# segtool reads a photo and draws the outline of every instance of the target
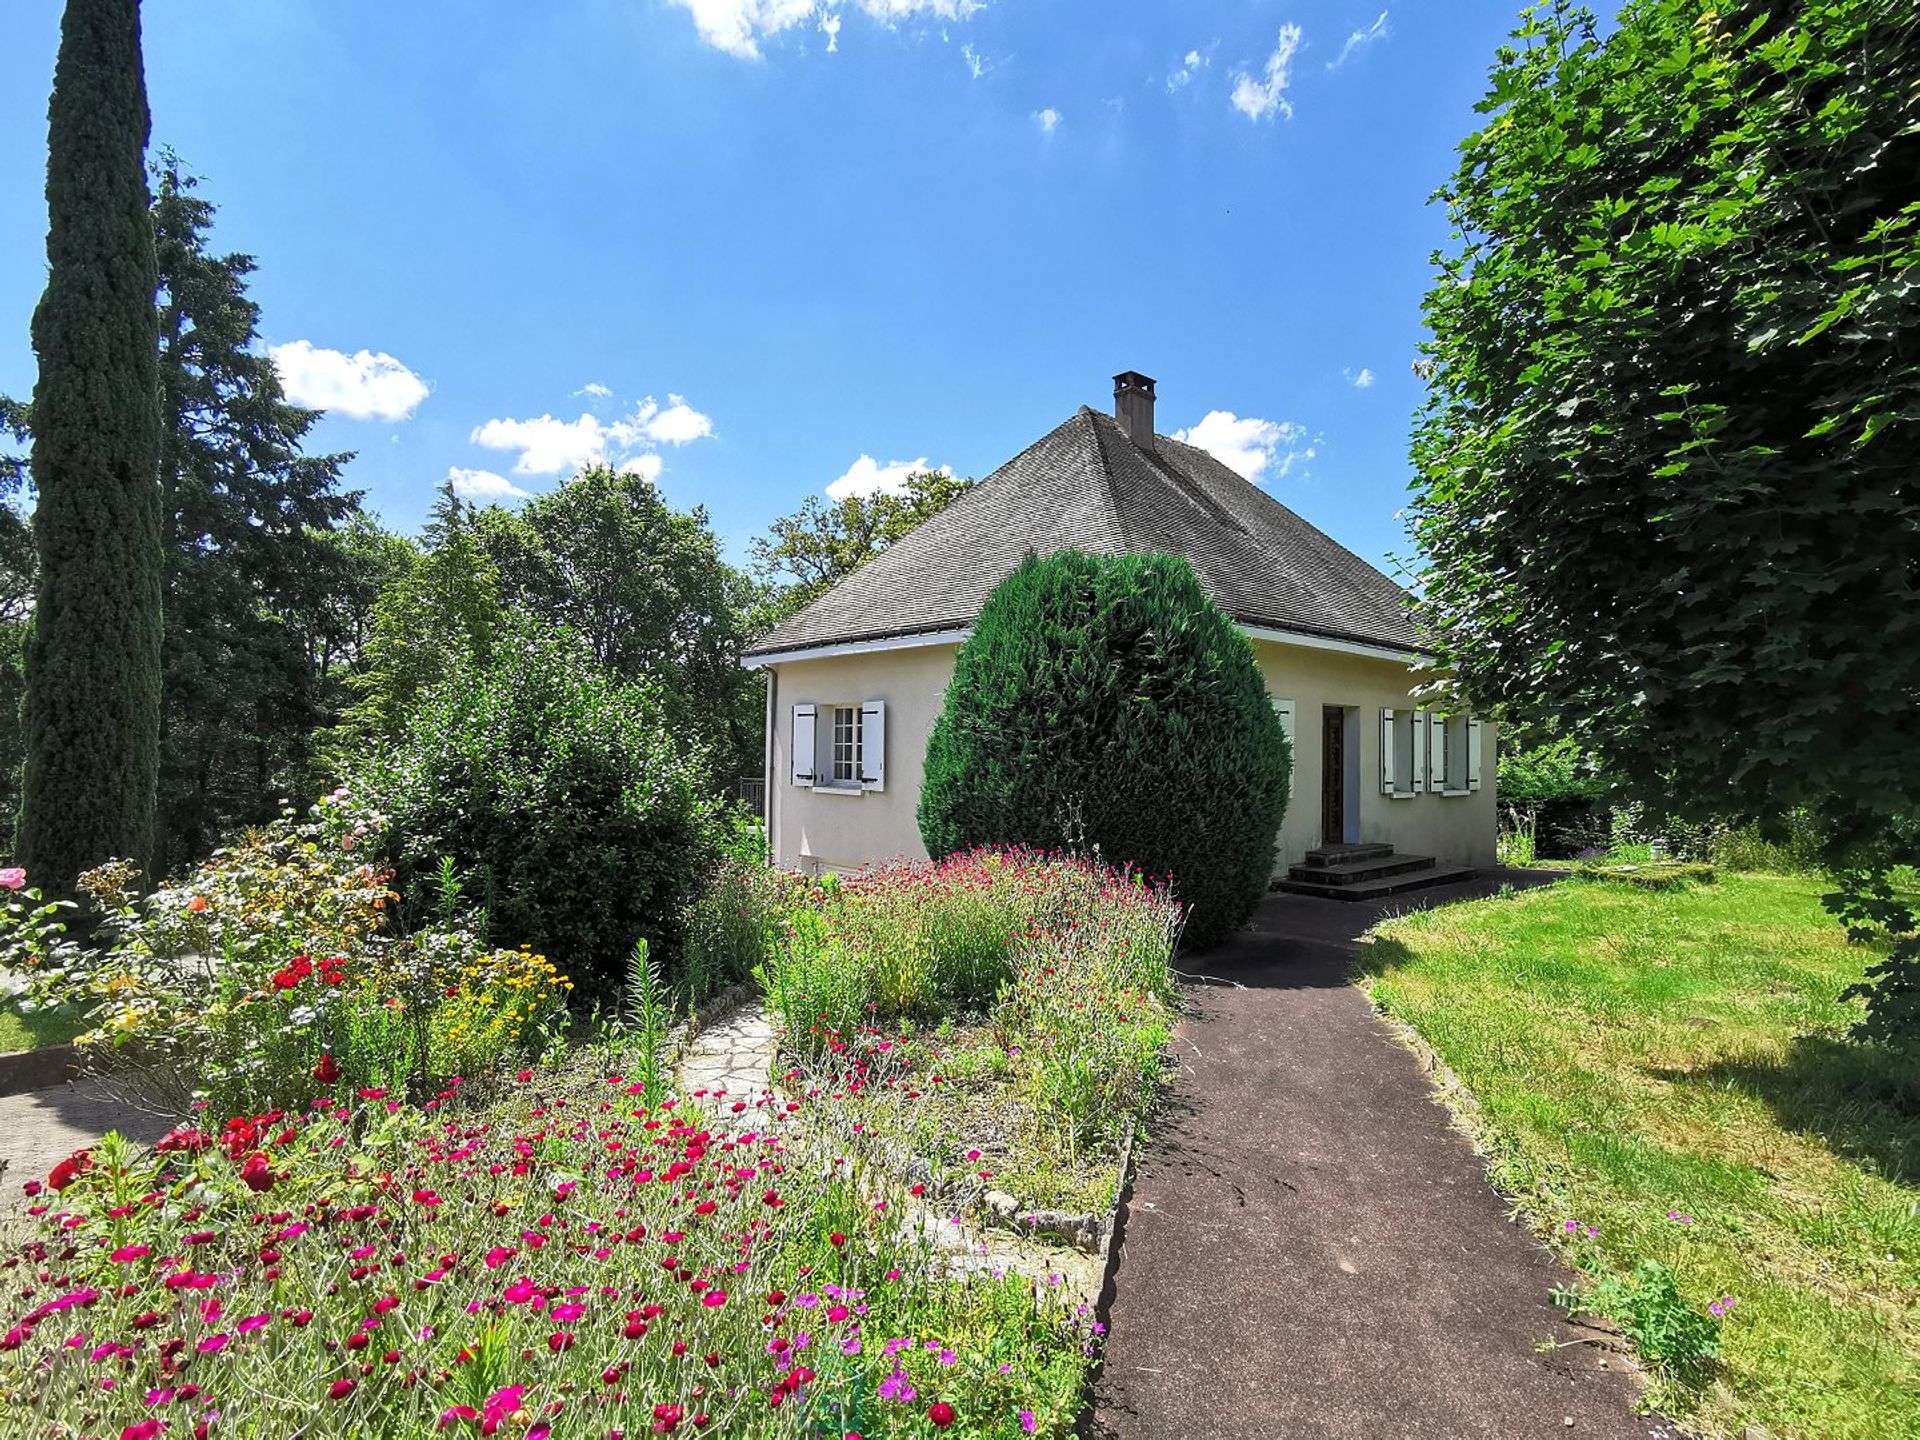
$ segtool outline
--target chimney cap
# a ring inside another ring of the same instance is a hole
[[[1155,429],[1155,381],[1140,372],[1129,370],[1115,376],[1114,404],[1115,418],[1123,432],[1137,447],[1150,450],[1156,448]]]

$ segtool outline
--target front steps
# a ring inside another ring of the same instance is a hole
[[[1453,883],[1472,878],[1476,871],[1468,867],[1439,864],[1432,856],[1398,855],[1390,844],[1375,844],[1328,846],[1307,852],[1302,864],[1291,866],[1285,879],[1275,882],[1274,888],[1285,892],[1345,901],[1373,900],[1427,887]]]

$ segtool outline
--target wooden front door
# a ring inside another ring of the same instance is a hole
[[[1345,844],[1345,714],[1343,708],[1330,706],[1323,709],[1322,763],[1322,843],[1326,845]]]

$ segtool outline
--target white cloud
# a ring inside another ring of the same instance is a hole
[[[596,398],[609,398],[613,393],[610,388],[600,382],[588,382],[573,394],[578,395],[585,395]]]
[[[531,419],[494,418],[472,430],[470,441],[488,449],[520,452],[512,470],[519,475],[546,475],[609,464],[657,476],[662,465],[653,452],[660,445],[682,446],[713,435],[712,418],[694,409],[678,394],[669,394],[665,408],[649,396],[630,415],[608,422],[584,413],[571,422],[547,414]]]
[[[317,347],[304,339],[269,348],[269,354],[279,374],[286,398],[295,405],[327,411],[357,419],[399,420],[408,418],[429,393],[427,384],[399,360],[384,352],[359,351],[351,355],[341,351]]]
[[[1389,37],[1391,33],[1388,27],[1388,12],[1383,11],[1372,25],[1362,30],[1356,30],[1349,35],[1335,59],[1326,65],[1327,70],[1337,69],[1358,51],[1381,39]]]
[[[1355,388],[1371,388],[1375,382],[1375,377],[1370,368],[1362,367],[1357,373],[1349,369],[1343,372]]]
[[[1287,119],[1293,117],[1293,105],[1284,97],[1291,80],[1290,66],[1303,38],[1302,28],[1294,23],[1281,27],[1276,47],[1265,63],[1261,80],[1243,70],[1238,73],[1231,97],[1233,107],[1257,122],[1277,112]]]
[[[910,461],[894,460],[884,465],[863,452],[844,474],[826,487],[827,496],[837,501],[856,495],[864,497],[882,493],[904,494],[907,477],[919,473],[952,474],[948,466],[932,466],[926,456]]]
[[[544,475],[606,462],[608,450],[608,428],[591,415],[582,414],[577,421],[564,421],[545,413],[534,420],[492,419],[473,430],[470,441],[489,449],[521,451],[513,469],[519,474]]]
[[[991,67],[990,63],[968,42],[961,47],[961,54],[972,79],[979,80]]]
[[[963,20],[980,8],[983,0],[669,0],[689,13],[701,38],[710,45],[738,58],[759,59],[761,40],[812,20],[828,37],[828,51],[836,51],[843,10],[855,7],[876,21],[889,26],[922,16],[945,20]]]
[[[451,466],[445,478],[455,493],[462,498],[479,502],[492,502],[501,500],[526,498],[531,494],[495,472]]]
[[[1062,118],[1060,112],[1052,107],[1050,107],[1034,112],[1033,117],[1043,132],[1050,135],[1056,130]]]
[[[1177,92],[1191,84],[1210,63],[1212,46],[1204,53],[1197,49],[1189,51],[1167,77],[1167,89],[1171,92]]]
[[[1311,445],[1302,446],[1307,432],[1300,423],[1238,416],[1228,411],[1211,411],[1193,428],[1176,431],[1173,438],[1202,449],[1250,481],[1258,482],[1272,466],[1275,478],[1285,478],[1296,464],[1314,459],[1315,452]]]
[[[622,473],[636,474],[651,482],[658,480],[664,468],[662,457],[656,453],[643,453],[624,461],[619,468]]]
[[[712,418],[691,408],[680,395],[669,393],[667,407],[663,410],[651,396],[646,398],[628,423],[634,426],[646,439],[654,442],[682,446],[698,439],[710,437],[713,433]]]

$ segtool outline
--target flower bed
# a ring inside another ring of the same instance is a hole
[[[793,906],[760,968],[770,999],[784,1020],[790,1084],[824,1100],[812,1113],[834,1122],[848,1142],[903,1163],[930,1192],[977,1201],[997,1192],[999,1208],[1105,1213],[1118,1193],[1121,1149],[1156,1095],[1173,1021],[1172,956],[1180,930],[1181,911],[1163,886],[1084,862],[1025,850],[979,850],[929,864],[897,864],[849,882],[819,885]]]
[[[820,1147],[803,1102],[765,1103],[752,1128],[719,1134],[670,1101],[650,1111],[626,1078],[522,1071],[518,1092],[482,1111],[432,1113],[369,1094],[232,1123],[218,1137],[181,1129],[148,1159],[114,1139],[64,1167],[35,1205],[39,1234],[0,1268],[0,1407],[35,1436],[60,1437],[462,1435],[571,1436],[1066,1435],[1092,1352],[1092,1324],[1017,1279],[948,1279],[871,1186],[861,1166]]]
[[[27,979],[38,998],[86,1018],[79,1044],[99,1064],[128,1059],[141,1086],[179,1114],[196,1096],[217,1114],[248,1113],[297,1102],[335,1074],[355,1088],[381,1087],[423,1098],[452,1076],[490,1077],[504,1061],[535,1052],[564,1024],[567,981],[549,960],[528,950],[491,949],[459,922],[457,885],[448,879],[439,924],[412,934],[393,933],[387,873],[366,856],[379,844],[381,821],[338,790],[301,819],[290,815],[220,851],[180,883],[140,897],[130,865],[105,865],[82,879],[101,916],[90,945],[77,945],[65,933],[64,908],[21,889],[0,913],[0,968]]]

